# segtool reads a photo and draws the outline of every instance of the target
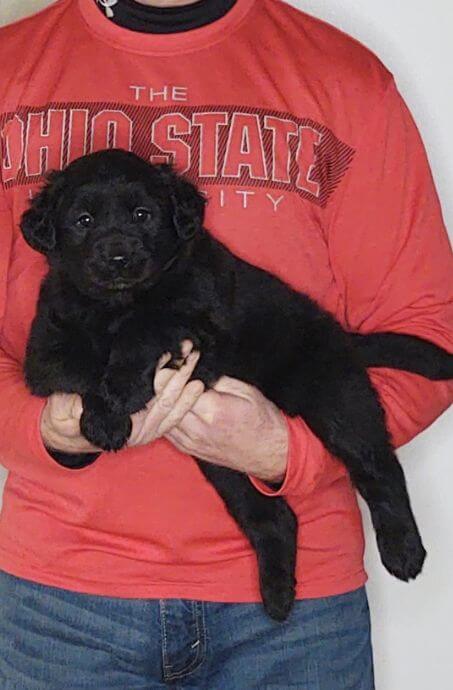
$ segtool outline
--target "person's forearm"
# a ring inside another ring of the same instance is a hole
[[[397,448],[407,443],[426,428],[444,411],[448,408],[453,401],[453,381],[437,382],[429,381],[419,376],[396,370],[378,370],[369,370],[370,378],[379,395],[386,414],[386,422],[394,447]]]
[[[40,428],[41,416],[46,403],[45,399],[32,396],[26,387],[24,380],[21,366],[0,349],[0,461],[3,466],[26,477],[40,477],[48,471],[53,462],[46,450],[41,437]]]
[[[398,371],[384,371],[370,370],[369,374],[373,384],[378,393],[386,415],[387,425],[394,447],[398,448],[408,442],[435,420],[453,402],[453,382],[432,382],[417,376]],[[286,418],[289,438],[287,465],[285,476],[278,487],[272,486],[256,477],[250,477],[254,485],[260,492],[270,496],[291,494],[306,496],[313,492],[320,484],[330,483],[346,472],[344,466],[325,449],[321,442],[301,419]]]

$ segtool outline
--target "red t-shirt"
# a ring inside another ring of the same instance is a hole
[[[86,152],[111,146],[128,148],[156,162],[175,158],[177,167],[196,180],[209,197],[207,227],[238,255],[280,276],[297,289],[310,293],[350,330],[415,333],[452,351],[452,255],[424,150],[415,126],[387,70],[367,49],[337,30],[276,0],[239,0],[224,17],[211,25],[176,35],[144,35],[120,28],[106,18],[93,0],[60,0],[42,13],[0,30],[0,131],[1,135],[0,256],[0,459],[9,472],[0,522],[0,568],[21,577],[82,592],[129,597],[175,597],[237,602],[260,600],[255,554],[211,485],[206,482],[194,461],[163,440],[141,447],[103,455],[91,466],[75,472],[61,467],[46,453],[38,426],[45,401],[30,395],[24,384],[21,365],[41,279],[46,271],[45,258],[27,247],[18,230],[19,218],[47,168],[58,168]],[[281,491],[299,516],[298,597],[316,597],[349,591],[364,583],[362,525],[354,491],[344,467],[327,453],[301,419],[288,420],[290,443],[287,474]],[[452,401],[453,386],[401,372],[377,369],[371,373],[386,410],[395,445],[402,445],[433,421]],[[273,493],[251,477],[259,491]]]

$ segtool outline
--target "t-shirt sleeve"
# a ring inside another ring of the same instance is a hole
[[[452,352],[453,348],[453,257],[439,202],[425,150],[413,118],[392,80],[365,126],[347,177],[333,200],[326,229],[331,267],[341,296],[340,313],[335,314],[347,330],[363,333],[383,331],[412,334],[428,340]],[[390,369],[370,369],[369,374],[386,412],[387,424],[395,448],[405,444],[434,421],[453,401],[453,382],[434,382],[417,375]],[[288,420],[289,438],[288,464],[285,480],[278,491],[274,491],[258,480],[251,478],[257,489],[268,495],[308,494],[321,482],[334,480],[339,471],[338,462],[331,457],[301,419]]]
[[[3,349],[0,338],[0,465],[27,478],[41,478],[48,472],[58,470],[58,465],[45,449],[40,432],[40,419],[47,400],[32,395],[26,387],[21,363],[11,358]],[[2,330],[7,294],[8,276],[13,240],[13,220],[2,187],[0,187],[0,334]]]

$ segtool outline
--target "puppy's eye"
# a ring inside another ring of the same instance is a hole
[[[90,214],[86,213],[84,214],[83,214],[77,219],[76,224],[77,226],[86,228],[91,226],[94,221],[93,217]]]
[[[149,217],[150,217],[151,213],[148,209],[141,207],[140,207],[134,210],[132,215],[133,221],[138,223],[146,221]]]

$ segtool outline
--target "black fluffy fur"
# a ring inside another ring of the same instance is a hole
[[[50,270],[42,285],[36,317],[32,326],[25,361],[25,379],[33,394],[46,397],[57,391],[79,393],[83,398],[82,433],[95,445],[106,450],[122,449],[131,431],[130,415],[143,408],[153,394],[153,372],[160,355],[167,350],[179,359],[181,340],[189,338],[202,355],[194,375],[209,387],[224,374],[252,384],[289,416],[301,416],[330,452],[345,462],[354,484],[369,506],[381,557],[388,571],[404,581],[417,576],[426,556],[411,508],[403,472],[392,448],[386,428],[383,409],[366,373],[366,366],[389,366],[413,371],[433,379],[453,378],[453,356],[432,344],[409,335],[383,334],[362,335],[346,333],[334,318],[304,294],[299,294],[275,277],[237,258],[203,229],[204,199],[194,186],[167,166],[153,166],[130,153],[117,150],[96,153],[73,162],[65,171],[52,174],[23,217],[22,230],[27,243],[47,256]],[[297,525],[295,516],[283,498],[269,499],[256,491],[244,474],[198,460],[201,471],[214,486],[257,553],[262,597],[267,611],[276,620],[286,619],[294,600]],[[68,456],[58,452],[55,457],[68,467],[80,467],[94,461],[97,455]]]

